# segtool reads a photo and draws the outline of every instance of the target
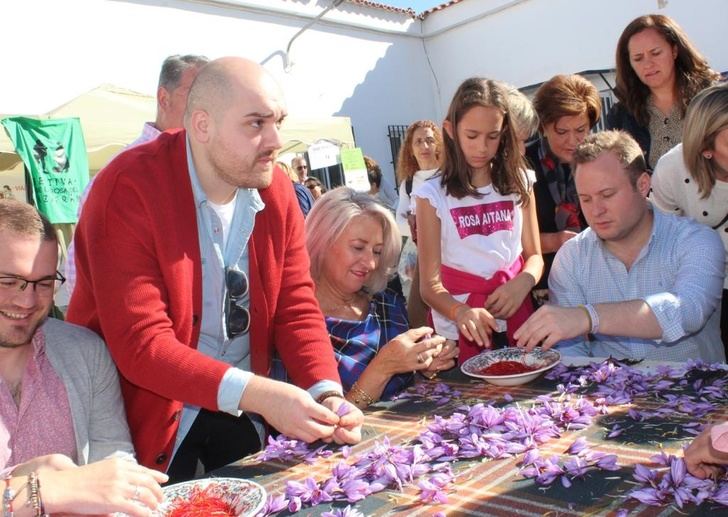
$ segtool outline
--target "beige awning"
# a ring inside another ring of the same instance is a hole
[[[41,118],[54,118],[79,117],[83,131],[88,154],[90,171],[92,175],[107,164],[109,160],[140,135],[144,122],[155,120],[156,102],[155,97],[128,90],[111,85],[102,85],[45,114],[39,115],[29,115]],[[281,152],[304,152],[309,145],[323,138],[344,147],[354,147],[354,140],[349,117],[304,118],[288,117],[282,127],[284,145]],[[0,130],[0,171],[16,170],[21,161],[5,131]]]

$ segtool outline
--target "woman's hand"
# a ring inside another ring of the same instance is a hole
[[[47,512],[53,514],[65,512],[75,514],[107,514],[121,511],[131,517],[147,517],[163,500],[163,494],[159,484],[167,481],[168,477],[164,474],[144,467],[131,460],[112,458],[87,465],[59,471],[48,471],[39,475],[42,488],[42,496]]]
[[[455,311],[455,322],[460,333],[468,340],[477,343],[480,347],[490,348],[490,336],[493,331],[497,331],[497,327],[494,316],[484,308],[472,308],[464,304],[459,309]]]
[[[448,370],[454,367],[459,356],[459,349],[456,342],[452,340],[446,340],[439,354],[436,355],[429,367],[420,372],[427,378],[432,378],[441,371]]]
[[[441,336],[425,337],[433,333],[433,329],[428,327],[418,327],[401,334],[387,343],[374,358],[381,373],[391,376],[400,373],[426,369],[430,366],[435,356],[440,353],[442,346],[445,342],[445,338]]]
[[[487,310],[496,318],[501,319],[508,319],[517,311],[532,288],[534,284],[532,277],[528,275],[521,274],[495,289],[487,298],[484,307]]]

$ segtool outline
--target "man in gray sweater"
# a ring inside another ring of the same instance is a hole
[[[0,472],[8,473],[34,469],[39,466],[36,458],[60,453],[79,465],[99,460],[117,452],[133,453],[115,367],[102,340],[92,331],[48,317],[55,291],[65,279],[57,270],[58,248],[55,231],[49,222],[30,205],[12,200],[0,200]]]

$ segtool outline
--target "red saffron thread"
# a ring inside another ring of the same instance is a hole
[[[500,361],[483,368],[480,372],[481,375],[488,375],[499,376],[520,374],[530,372],[536,370],[518,361]]]
[[[236,517],[237,515],[234,505],[226,501],[208,487],[201,489],[195,486],[190,492],[186,499],[181,497],[172,502],[172,506],[166,517],[201,517],[205,516],[212,517]]]

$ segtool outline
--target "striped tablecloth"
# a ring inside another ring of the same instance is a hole
[[[615,407],[607,415],[597,418],[590,427],[577,431],[570,431],[540,447],[541,455],[562,454],[580,436],[585,437],[593,450],[617,454],[621,470],[615,472],[599,471],[590,473],[583,479],[576,479],[570,488],[564,488],[558,481],[546,489],[518,475],[520,456],[503,460],[461,461],[452,464],[457,477],[453,492],[448,493],[448,503],[443,505],[426,505],[419,502],[417,487],[406,488],[403,492],[389,490],[369,497],[355,504],[355,508],[366,515],[431,515],[439,511],[450,516],[462,515],[477,516],[552,516],[615,515],[620,508],[629,509],[629,515],[657,516],[676,515],[728,515],[728,508],[705,504],[698,509],[693,506],[680,510],[674,507],[658,508],[641,505],[638,501],[626,499],[625,494],[635,487],[631,475],[635,463],[649,463],[649,458],[661,450],[675,454],[693,437],[683,432],[680,424],[685,419],[675,418],[669,421],[634,422],[623,414],[627,408]],[[501,406],[509,403],[503,397],[509,393],[515,403],[528,404],[534,397],[555,391],[555,382],[542,379],[525,386],[508,388],[496,387],[454,371],[437,380],[461,392],[461,396],[440,407],[435,402],[416,398],[376,404],[366,411],[362,442],[351,449],[352,456],[366,451],[386,435],[392,444],[406,443],[422,432],[433,415],[448,416],[464,403],[471,405],[481,401]],[[301,480],[311,475],[322,481],[328,477],[331,468],[343,458],[337,453],[327,459],[320,459],[313,465],[260,462],[257,455],[216,471],[215,476],[242,477],[252,479],[263,485],[269,493],[282,494],[287,480]],[[326,503],[313,508],[304,508],[297,515],[314,515],[347,505]],[[606,440],[607,432],[616,422],[626,429],[618,438]],[[653,407],[649,401],[641,401],[634,406],[642,410]],[[728,400],[726,405],[715,418],[728,418]]]

